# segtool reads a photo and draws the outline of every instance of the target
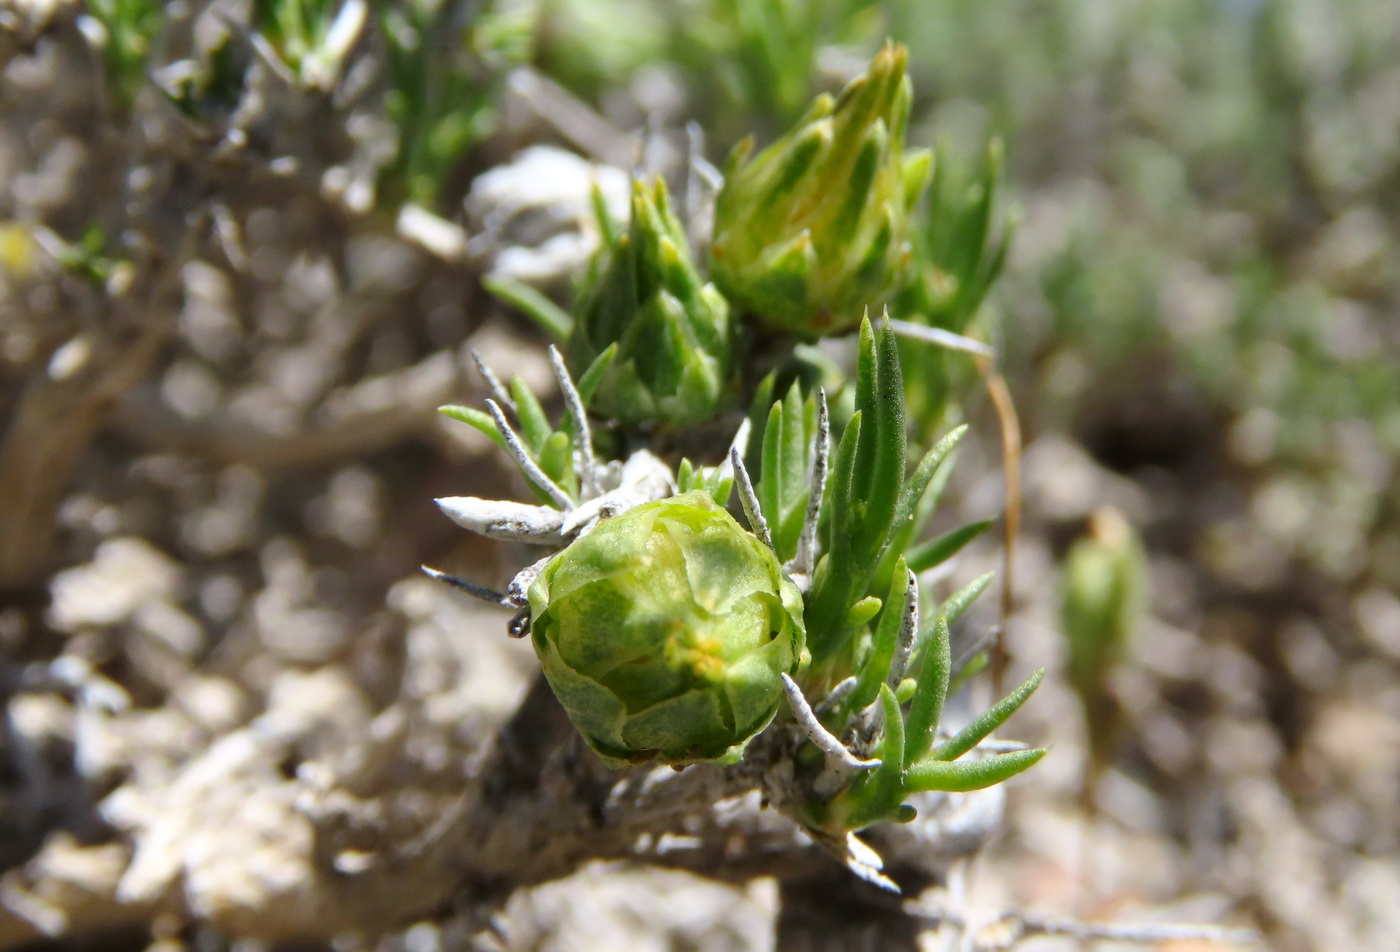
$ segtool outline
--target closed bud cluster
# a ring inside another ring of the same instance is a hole
[[[676,425],[694,424],[715,415],[728,384],[732,365],[733,334],[728,304],[713,286],[703,282],[691,258],[682,227],[671,210],[665,186],[660,180],[649,186],[639,180],[633,183],[630,224],[608,251],[582,290],[567,347],[567,364],[579,377],[614,343],[618,349],[590,403],[590,410],[629,425],[655,420]]]
[[[643,505],[603,522],[550,561],[529,589],[533,643],[551,687],[584,739],[609,763],[683,763],[736,758],[745,744],[771,721],[784,697],[781,674],[796,675],[806,657],[801,595],[771,552],[701,490]]]
[[[748,139],[731,154],[717,201],[711,263],[714,282],[733,303],[770,331],[809,340],[846,333],[856,327],[867,307],[876,306],[895,289],[911,255],[906,239],[908,215],[926,182],[932,158],[927,151],[905,154],[903,143],[911,96],[904,48],[888,44],[873,60],[866,73],[856,78],[836,97],[821,95],[793,130],[752,158]]]

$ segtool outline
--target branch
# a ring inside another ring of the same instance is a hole
[[[306,692],[288,712],[273,708],[246,727],[221,737],[170,779],[120,788],[100,805],[105,820],[126,835],[121,843],[83,849],[56,839],[0,885],[0,950],[43,937],[68,939],[125,926],[140,927],[158,908],[238,937],[276,941],[326,939],[345,932],[379,934],[452,910],[489,914],[515,890],[567,876],[592,859],[641,861],[740,883],[765,874],[789,874],[829,860],[785,817],[761,807],[758,792],[783,740],[766,753],[756,741],[745,764],[729,768],[710,765],[614,772],[586,749],[541,678],[534,687],[473,768],[460,795],[442,791],[444,781],[404,783],[403,734],[387,734],[356,760],[379,764],[376,778],[335,777],[325,764],[307,763],[288,781],[276,766],[296,757],[321,712],[306,709],[316,692]],[[100,849],[105,877],[54,875],[92,865]],[[366,787],[384,789],[381,796],[355,794]],[[335,694],[322,703],[341,704]]]
[[[459,395],[462,377],[460,362],[451,352],[440,351],[407,368],[363,381],[328,398],[318,419],[290,434],[272,434],[218,420],[186,421],[149,396],[128,398],[121,407],[116,421],[125,435],[153,451],[173,453],[224,463],[241,463],[261,470],[317,466],[369,455],[417,434],[430,434],[437,419],[435,408]]]
[[[967,937],[963,947],[968,952],[1002,952],[1013,948],[1023,940],[1041,936],[1070,936],[1086,942],[1100,940],[1152,945],[1169,942],[1195,942],[1225,945],[1248,945],[1258,943],[1262,938],[1254,931],[1203,925],[1133,925],[1085,922],[1036,916],[1018,911],[1009,911]]]
[[[173,333],[173,313],[154,291],[140,307],[150,307],[151,315],[130,324],[111,314],[93,339],[77,338],[67,346],[85,348],[80,365],[70,371],[36,370],[26,386],[0,444],[0,561],[0,591],[22,589],[41,582],[51,568],[57,512],[69,490],[73,472],[116,401],[123,393],[143,379],[157,354]]]

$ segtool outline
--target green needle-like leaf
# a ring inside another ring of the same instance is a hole
[[[949,460],[951,455],[968,431],[970,426],[964,424],[952,430],[936,443],[925,455],[906,485],[901,501],[897,521],[913,519],[920,503],[934,478],[935,473]]]
[[[520,282],[497,275],[487,275],[482,278],[482,287],[494,296],[515,308],[530,318],[551,336],[559,340],[565,340],[572,330],[573,318],[541,292]]]
[[[602,352],[598,356],[578,379],[576,383],[576,388],[585,405],[591,400],[615,359],[619,348],[618,343],[613,343]]]
[[[940,614],[945,617],[950,625],[958,620],[966,610],[982,593],[987,587],[995,576],[995,572],[988,572],[974,580],[956,592],[942,605]]]
[[[912,476],[906,481],[892,524],[889,541],[871,585],[878,590],[887,587],[894,574],[894,561],[905,554],[911,541],[921,533],[936,505],[937,500],[952,468],[952,452],[968,430],[968,425],[962,425],[950,432],[925,454]]]
[[[894,574],[896,579],[883,603],[884,608],[875,632],[871,650],[859,672],[857,685],[844,706],[845,711],[859,711],[875,700],[879,693],[880,687],[885,681],[895,652],[903,618],[907,583],[907,574],[901,561]]]
[[[759,474],[756,489],[761,508],[772,532],[775,549],[782,560],[791,559],[795,553],[808,497],[807,475],[814,414],[809,414],[799,387],[794,383],[783,399],[772,404],[762,434]]]
[[[848,423],[836,448],[825,504],[831,514],[829,525],[830,536],[825,547],[839,562],[842,572],[850,572],[850,552],[852,544],[852,531],[856,459],[860,435],[863,425],[862,410],[857,410]]]
[[[438,408],[438,412],[450,418],[469,425],[486,435],[502,450],[506,450],[506,444],[491,416],[483,411],[460,405],[447,405]]]
[[[953,763],[937,760],[925,760],[914,764],[905,772],[906,789],[910,792],[929,791],[964,792],[982,789],[1003,782],[1035,764],[1047,753],[1047,748],[1036,748],[1027,750],[1004,753],[972,761]]]
[[[805,500],[798,498],[805,496],[809,440],[805,424],[804,401],[799,387],[794,384],[783,401],[780,458],[779,505],[776,514],[781,521],[789,510],[805,504]]]
[[[517,376],[512,379],[510,387],[525,444],[537,459],[544,448],[544,444],[552,432],[552,428],[541,404],[521,377]]]
[[[772,404],[763,432],[762,455],[758,483],[756,490],[764,517],[770,526],[781,520],[782,461],[784,417],[783,410],[784,400]]]
[[[868,378],[857,389],[857,404],[862,410],[869,405],[872,425],[863,435],[857,456],[855,478],[864,498],[857,510],[861,516],[856,528],[855,555],[859,564],[872,566],[887,542],[903,485],[906,456],[906,429],[903,386],[896,340],[887,323],[883,323],[878,336],[872,332],[868,321],[863,321],[861,336],[861,377]]]
[[[946,561],[994,524],[996,520],[984,520],[959,527],[921,544],[910,550],[908,557],[909,567],[918,574]]]
[[[863,776],[853,794],[853,806],[845,821],[849,828],[856,829],[878,822],[891,819],[905,795],[904,760],[905,737],[904,726],[898,701],[889,686],[882,683],[879,687],[879,698],[883,720],[883,737],[875,754],[882,762]]]
[[[606,198],[596,180],[590,192],[590,199],[593,211],[600,231],[602,247],[609,248],[616,244],[620,234],[619,226],[612,216],[608,208]]]
[[[948,692],[952,662],[950,636],[947,619],[941,615],[936,622],[931,640],[924,651],[920,668],[916,676],[917,685],[905,723],[906,741],[905,761],[913,763],[923,757],[932,746]]]
[[[952,761],[973,748],[1000,726],[1029,698],[1043,678],[1044,669],[1039,669],[1021,685],[986,712],[934,750],[931,756],[935,761]]]

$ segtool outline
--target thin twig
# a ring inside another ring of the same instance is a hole
[[[470,349],[469,353],[479,373],[487,385],[493,397],[503,406],[510,410],[512,414],[518,416],[518,410],[508,390],[475,349]]]
[[[851,694],[859,683],[859,679],[855,676],[850,676],[835,685],[827,695],[814,709],[814,713],[820,716],[835,708],[835,706]]]
[[[995,354],[994,350],[988,345],[980,341],[939,328],[898,319],[887,318],[891,329],[899,336],[944,348],[972,354],[984,358],[992,358]]]
[[[510,454],[526,477],[538,486],[565,512],[574,509],[573,499],[543,471],[526,449],[519,437],[511,427],[499,405],[495,400],[488,399],[486,403]]]
[[[920,615],[918,580],[916,574],[907,568],[907,581],[901,628],[887,678],[887,683],[891,689],[897,688],[906,672],[919,629]]]
[[[1002,583],[999,632],[992,649],[991,666],[993,690],[998,697],[1002,694],[1009,657],[1005,643],[1007,627],[1014,605],[1014,552],[1019,531],[1021,500],[1020,457],[1021,447],[1021,431],[1013,400],[1004,378],[992,365],[990,360],[980,360],[979,367],[1001,426],[1003,461],[1005,475],[1006,509],[1004,521]]]
[[[821,775],[813,782],[813,790],[820,795],[830,795],[845,786],[859,771],[881,765],[880,759],[864,760],[857,757],[835,736],[822,725],[807,701],[801,689],[789,675],[784,672],[781,676],[791,709],[804,734],[825,756],[825,765]]]
[[[1194,941],[1230,945],[1245,945],[1260,942],[1260,937],[1255,931],[1204,925],[1130,925],[1086,922],[1033,916],[1017,911],[1010,911],[968,936],[963,945],[967,952],[1002,952],[1013,948],[1025,939],[1041,936],[1069,936],[1085,941],[1101,940],[1147,944]]]
[[[587,416],[583,401],[557,347],[549,346],[549,357],[563,396],[567,413],[575,427],[575,463],[582,485],[582,495],[585,499],[597,497],[601,492],[597,476],[597,468]]]
[[[423,565],[419,567],[423,573],[434,580],[447,584],[483,601],[503,607],[515,608],[508,595],[493,589]]]
[[[764,517],[750,477],[743,463],[738,448],[731,448],[730,459],[734,472],[736,484],[739,490],[741,505],[755,535],[769,550],[774,547],[769,527]]]
[[[791,574],[810,576],[814,570],[816,553],[816,537],[828,470],[830,440],[828,407],[824,390],[818,387],[816,398],[816,432],[813,443],[811,469],[808,480],[809,497],[795,556],[791,564]]]

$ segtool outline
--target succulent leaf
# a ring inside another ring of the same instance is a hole
[[[439,407],[438,412],[450,418],[471,426],[491,439],[502,450],[506,450],[506,444],[490,415],[474,408],[454,404]]]
[[[530,286],[504,276],[489,274],[481,278],[482,287],[494,296],[522,312],[553,337],[562,340],[568,337],[572,330],[573,318],[541,292]]]
[[[927,791],[966,792],[985,788],[1007,780],[1035,764],[1048,752],[1048,748],[1034,748],[992,755],[988,757],[957,763],[935,760],[924,760],[910,766],[906,774],[908,792]]]
[[[947,620],[950,625],[957,620],[986,588],[995,576],[995,572],[988,572],[978,577],[948,598],[941,607],[941,613]]]
[[[832,463],[830,485],[824,505],[825,555],[814,577],[809,603],[809,632],[817,677],[834,682],[837,669],[852,660],[850,630],[844,623],[850,606],[866,596],[883,597],[890,584],[887,578],[883,588],[873,588],[872,581],[889,542],[904,482],[906,444],[903,389],[896,340],[886,321],[877,335],[867,318],[862,324],[856,383],[856,409],[842,435]]]
[[[913,540],[922,532],[932,515],[953,468],[953,451],[969,428],[964,424],[947,434],[927,452],[905,484],[893,522],[890,539],[872,583],[875,588],[886,587],[893,576],[895,561],[903,556]],[[925,571],[926,567],[915,568],[916,572]]]
[[[952,761],[969,751],[1004,723],[1030,696],[1044,676],[1044,669],[1038,669],[1023,683],[990,709],[965,727],[947,741],[935,748],[931,756],[934,761]]]
[[[958,527],[916,546],[910,550],[907,557],[911,568],[917,572],[923,572],[946,561],[993,525],[996,520],[985,520]]]
[[[880,686],[885,680],[895,654],[906,597],[906,576],[902,562],[886,598],[874,634],[871,647],[857,675],[857,684],[846,702],[845,709],[851,711],[863,709],[878,698]]]
[[[918,760],[932,747],[936,729],[940,721],[948,692],[952,667],[950,634],[947,619],[940,616],[935,624],[931,640],[925,647],[916,674],[916,690],[911,700],[905,725],[906,743],[905,759],[908,763]]]
[[[755,487],[765,519],[772,530],[774,546],[779,558],[787,562],[795,556],[809,500],[813,442],[816,432],[816,402],[814,397],[803,398],[799,387],[795,382],[782,399],[773,403],[761,431],[750,440],[758,446],[759,475]]]

